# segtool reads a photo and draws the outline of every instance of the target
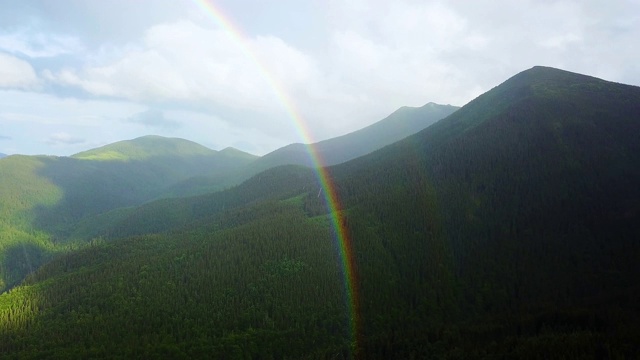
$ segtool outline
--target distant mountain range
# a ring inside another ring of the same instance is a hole
[[[291,151],[276,151],[268,156],[268,161],[259,162],[261,158],[233,148],[216,151],[187,140],[150,135],[131,140],[121,141],[66,157],[44,156],[15,156],[0,164],[0,173],[7,174],[0,179],[0,214],[4,214],[7,229],[25,234],[0,241],[0,259],[3,251],[7,254],[22,250],[23,243],[31,244],[28,261],[24,256],[11,256],[11,261],[0,265],[0,290],[11,286],[22,279],[31,267],[44,262],[53,251],[52,244],[65,243],[78,234],[97,234],[102,226],[85,231],[86,227],[78,224],[92,218],[112,210],[119,214],[126,213],[126,208],[156,199],[204,194],[232,186],[267,168],[286,163],[308,165],[305,147],[300,144],[295,156],[287,156]],[[407,136],[456,110],[454,106],[443,106],[430,103],[421,108],[403,108],[380,122],[363,129],[336,139],[321,142],[318,148],[332,160],[350,159],[388,144],[395,139]],[[33,227],[44,233],[35,236],[32,231]],[[12,245],[15,239],[20,239],[20,245]]]
[[[311,146],[318,156],[323,161],[325,166],[335,165],[364,155],[400,140],[423,129],[455,112],[459,107],[448,105],[440,105],[433,103],[429,103],[421,107],[402,107],[384,119],[360,130],[338,137],[316,143]],[[307,145],[295,143],[276,150],[256,160],[251,166],[262,170],[279,165],[294,164],[309,166],[316,166],[309,158]]]
[[[243,168],[217,176],[206,178],[195,178],[175,186],[168,194],[175,196],[195,195],[222,189],[235,185],[266,169],[281,165],[302,165],[312,167],[318,166],[312,160],[309,154],[311,148],[326,167],[351,160],[386,146],[424,129],[459,109],[455,106],[429,103],[421,107],[402,107],[384,119],[357,131],[309,145],[297,143],[285,146],[256,159]]]
[[[0,158],[6,157],[7,155],[3,153],[0,153]]]
[[[410,136],[365,155],[324,169],[336,196],[334,213],[325,202],[315,170],[299,165],[276,166],[224,191],[186,198],[164,199],[74,218],[71,205],[86,199],[102,202],[111,200],[110,181],[94,187],[77,179],[64,186],[49,170],[52,162],[66,161],[77,167],[64,169],[76,173],[87,164],[105,178],[102,168],[106,158],[125,158],[140,168],[154,157],[141,149],[121,151],[132,143],[66,159],[13,156],[0,162],[0,174],[15,180],[1,184],[0,221],[3,271],[26,272],[50,259],[10,292],[0,295],[0,355],[16,358],[32,357],[223,358],[638,358],[640,354],[640,266],[640,141],[640,88],[546,67],[536,67],[517,74],[443,119]],[[135,182],[118,187],[130,197],[147,188],[135,184],[153,179],[135,172]],[[161,167],[150,167],[169,180],[177,179]],[[54,210],[56,215],[45,225],[37,221]],[[99,197],[87,191],[72,195],[84,187],[110,196]],[[49,244],[51,233],[68,236]],[[205,150],[188,145],[190,154]],[[61,255],[43,259],[49,253]]]

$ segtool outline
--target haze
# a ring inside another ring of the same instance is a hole
[[[639,48],[634,45],[640,37],[640,3],[636,1],[601,2],[597,1],[455,1],[451,2],[423,1],[223,1],[207,2],[222,13],[231,28],[207,13],[205,1],[64,1],[5,2],[0,18],[0,153],[68,155],[109,143],[149,134],[187,138],[216,150],[232,146],[259,156],[289,143],[315,141],[338,136],[376,122],[401,106],[420,106],[428,102],[461,106],[520,70],[536,65],[547,65],[628,84],[640,84]],[[300,119],[293,118],[290,105],[297,109]]]

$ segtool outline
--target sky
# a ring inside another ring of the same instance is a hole
[[[216,150],[231,146],[260,156],[293,142],[312,142],[342,135],[375,123],[402,106],[421,106],[430,102],[461,106],[519,72],[541,64],[622,83],[640,85],[640,0],[520,1],[306,0],[26,0],[22,1],[0,0],[0,153],[43,154],[65,156],[114,142],[151,134],[189,139]]]

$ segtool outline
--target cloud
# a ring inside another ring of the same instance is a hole
[[[41,32],[37,33],[25,29],[9,33],[0,34],[0,49],[13,54],[20,54],[31,58],[54,57],[66,54],[77,53],[81,51],[83,47],[78,39],[74,37]]]
[[[65,132],[57,132],[50,135],[46,142],[47,144],[56,146],[63,145],[75,145],[84,143],[85,139],[73,136]]]
[[[283,41],[273,37],[259,37],[252,39],[248,46],[259,55],[258,63],[252,59],[252,54],[232,39],[222,29],[208,29],[187,21],[179,21],[174,23],[162,24],[151,27],[146,33],[140,44],[130,44],[123,53],[121,49],[115,50],[116,54],[105,54],[103,62],[97,65],[88,65],[81,69],[66,69],[56,72],[44,72],[47,78],[60,84],[79,87],[94,95],[124,98],[138,101],[159,102],[204,103],[211,102],[237,108],[273,108],[273,84],[269,74],[285,85],[303,84],[313,65],[304,54],[286,45]]]
[[[12,138],[13,137],[2,135],[0,135],[0,141],[5,140],[11,140]]]
[[[231,129],[271,136],[284,142],[300,141],[295,131],[312,134],[315,141],[358,129],[382,118],[401,106],[419,106],[429,102],[462,105],[516,73],[536,65],[547,65],[627,83],[640,83],[640,69],[637,65],[638,47],[631,46],[640,36],[637,18],[640,2],[615,2],[605,6],[597,1],[489,1],[347,0],[327,0],[316,12],[317,19],[299,20],[231,14],[246,35],[239,44],[236,35],[227,33],[205,16],[193,17],[185,10],[172,17],[164,10],[162,16],[136,23],[134,32],[117,27],[117,6],[105,5],[112,16],[96,19],[117,41],[97,36],[103,42],[87,44],[77,64],[51,65],[38,74],[54,88],[64,87],[98,97],[125,99],[146,108],[180,109],[201,112],[217,117]],[[73,49],[74,43],[59,40],[60,49]],[[144,125],[154,125],[143,117],[129,119]],[[31,45],[25,50],[36,56],[39,50]],[[181,118],[184,129],[189,128],[191,120]],[[240,12],[246,4],[228,5]],[[60,17],[67,16],[66,10],[57,12]],[[296,35],[282,29],[295,28]],[[47,43],[30,40],[26,44]]]
[[[516,73],[536,65],[546,65],[598,76],[617,72],[613,77],[606,75],[607,79],[622,81],[621,76],[638,78],[637,47],[630,47],[634,37],[640,36],[639,27],[628,25],[637,22],[640,2],[633,5],[629,2],[606,6],[596,1],[540,1],[526,0],[517,2],[480,0],[472,2],[464,1],[335,1],[327,1],[330,36],[328,56],[331,70],[322,69],[340,79],[333,87],[355,95],[340,109],[369,108],[389,111],[391,106],[410,105],[417,106],[429,101],[462,105]],[[619,24],[615,31],[609,31],[611,24]]]
[[[0,88],[8,88],[27,89],[36,87],[38,84],[38,78],[32,66],[27,62],[11,55],[0,53]]]
[[[166,118],[164,112],[155,109],[151,109],[146,111],[137,113],[130,117],[124,120],[126,122],[140,124],[145,126],[158,128],[171,129],[175,129],[180,127],[181,123],[177,121],[172,119]]]

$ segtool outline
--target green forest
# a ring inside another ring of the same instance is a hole
[[[175,199],[176,189],[196,183],[209,190],[223,176],[245,173],[257,159],[233,150],[227,157],[175,139],[150,138],[108,146],[67,158],[12,156],[0,160],[0,251],[2,270],[0,304],[0,358],[186,358],[255,359],[474,359],[497,358],[546,359],[632,359],[640,356],[640,174],[640,88],[550,68],[535,67],[518,74],[425,129],[370,153],[319,171],[296,163],[273,167],[220,191]],[[332,218],[337,218],[350,248],[355,283],[348,284]],[[335,210],[326,201],[317,172],[324,171],[338,200]],[[347,287],[353,286],[355,305],[348,296]]]

